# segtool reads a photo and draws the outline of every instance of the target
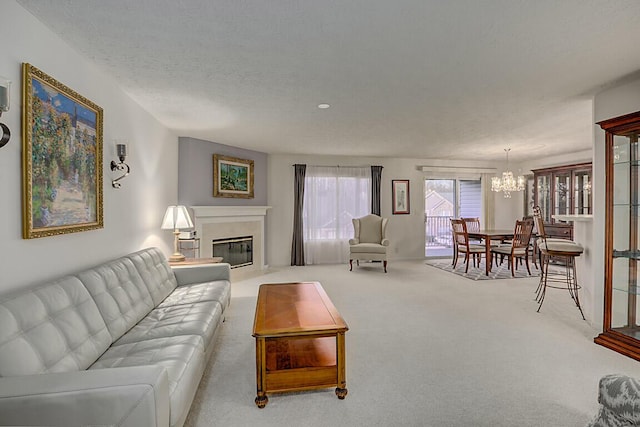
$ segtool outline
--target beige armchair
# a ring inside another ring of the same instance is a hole
[[[385,274],[387,271],[387,249],[389,241],[386,237],[386,231],[388,219],[372,214],[359,218],[352,219],[354,230],[354,238],[349,240],[350,250],[350,271],[352,271],[352,263],[354,259],[359,267],[359,260],[382,261]]]

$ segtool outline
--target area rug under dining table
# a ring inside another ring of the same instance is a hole
[[[531,275],[527,273],[526,265],[519,265],[515,272],[515,277],[512,277],[507,260],[497,266],[494,265],[488,275],[485,274],[485,267],[484,260],[480,263],[478,267],[474,267],[471,262],[467,273],[465,273],[465,264],[462,257],[458,262],[457,267],[453,269],[451,258],[435,258],[426,260],[426,264],[464,277],[471,280],[487,280],[500,279],[523,278],[540,277],[540,271],[530,262]]]

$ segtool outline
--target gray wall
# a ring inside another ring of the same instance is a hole
[[[267,206],[267,153],[243,149],[213,142],[187,137],[179,137],[178,185],[178,198],[179,204],[190,206]],[[254,161],[254,199],[213,197],[213,154],[235,157]]]

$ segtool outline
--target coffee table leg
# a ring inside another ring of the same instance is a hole
[[[268,402],[268,398],[266,395],[266,377],[265,379],[266,371],[266,345],[265,338],[260,338],[256,337],[256,374],[257,396],[254,401],[259,408],[264,408]]]
[[[336,340],[337,372],[338,370],[337,387],[335,391],[337,397],[341,400],[345,398],[348,392],[346,385],[346,369],[345,346],[345,336],[344,332],[340,332],[342,333],[337,333]]]

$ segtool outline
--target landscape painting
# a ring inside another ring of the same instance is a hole
[[[214,154],[213,158],[214,168],[214,186],[213,197],[219,197],[248,198],[254,198],[254,161]]]
[[[23,71],[23,237],[28,239],[89,230],[103,227],[102,182],[102,109],[95,104],[31,65],[24,63]]]

